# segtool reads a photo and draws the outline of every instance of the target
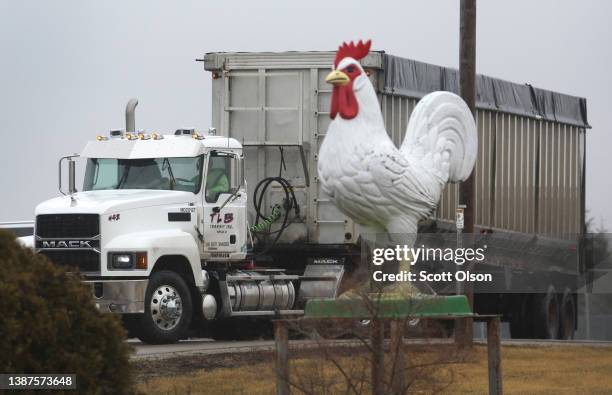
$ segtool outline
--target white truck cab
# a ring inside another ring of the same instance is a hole
[[[109,137],[101,136],[87,143],[81,154],[60,159],[60,192],[65,195],[45,201],[36,207],[34,249],[58,264],[78,268],[85,282],[91,285],[96,306],[103,311],[123,314],[128,328],[144,341],[152,343],[169,343],[184,337],[193,320],[207,321],[239,316],[265,316],[296,313],[296,283],[305,276],[286,275],[282,269],[240,270],[247,265],[247,194],[244,176],[242,146],[236,139],[209,134],[203,135],[192,129],[179,129],[172,135],[127,131],[112,131]],[[343,271],[340,266],[314,270],[319,277],[331,270],[331,283],[321,287],[302,285],[302,298],[322,295],[334,296]],[[86,161],[82,191],[76,189],[74,159],[78,156]],[[61,172],[64,159],[68,161],[70,191],[62,192]],[[134,106],[126,114],[129,131]]]

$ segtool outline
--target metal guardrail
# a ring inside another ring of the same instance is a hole
[[[6,229],[12,232],[17,236],[26,236],[33,235],[34,229],[34,221],[16,221],[12,222],[0,222],[0,229]]]
[[[34,221],[16,221],[12,222],[0,222],[0,228],[33,228],[34,226]]]

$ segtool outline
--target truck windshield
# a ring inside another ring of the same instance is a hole
[[[202,179],[203,155],[197,157],[181,158],[162,158],[128,159],[90,158],[87,160],[83,191],[118,189],[145,189],[168,190],[177,190],[197,193],[200,189]]]

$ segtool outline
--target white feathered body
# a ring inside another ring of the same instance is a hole
[[[474,165],[477,149],[477,138],[474,120],[467,106],[459,96],[448,92],[435,92],[427,95],[419,101],[410,118],[404,141],[398,150],[386,132],[377,97],[369,79],[363,75],[355,84],[355,92],[359,105],[359,111],[356,117],[348,120],[338,116],[332,121],[319,152],[318,172],[322,188],[339,209],[343,213],[370,232],[415,234],[419,220],[430,215],[439,202],[443,190],[447,181],[462,181],[468,177]]]

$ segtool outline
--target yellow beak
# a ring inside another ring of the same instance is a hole
[[[342,86],[346,85],[350,82],[350,78],[344,73],[338,70],[334,70],[328,74],[326,78],[326,82],[336,86]]]

